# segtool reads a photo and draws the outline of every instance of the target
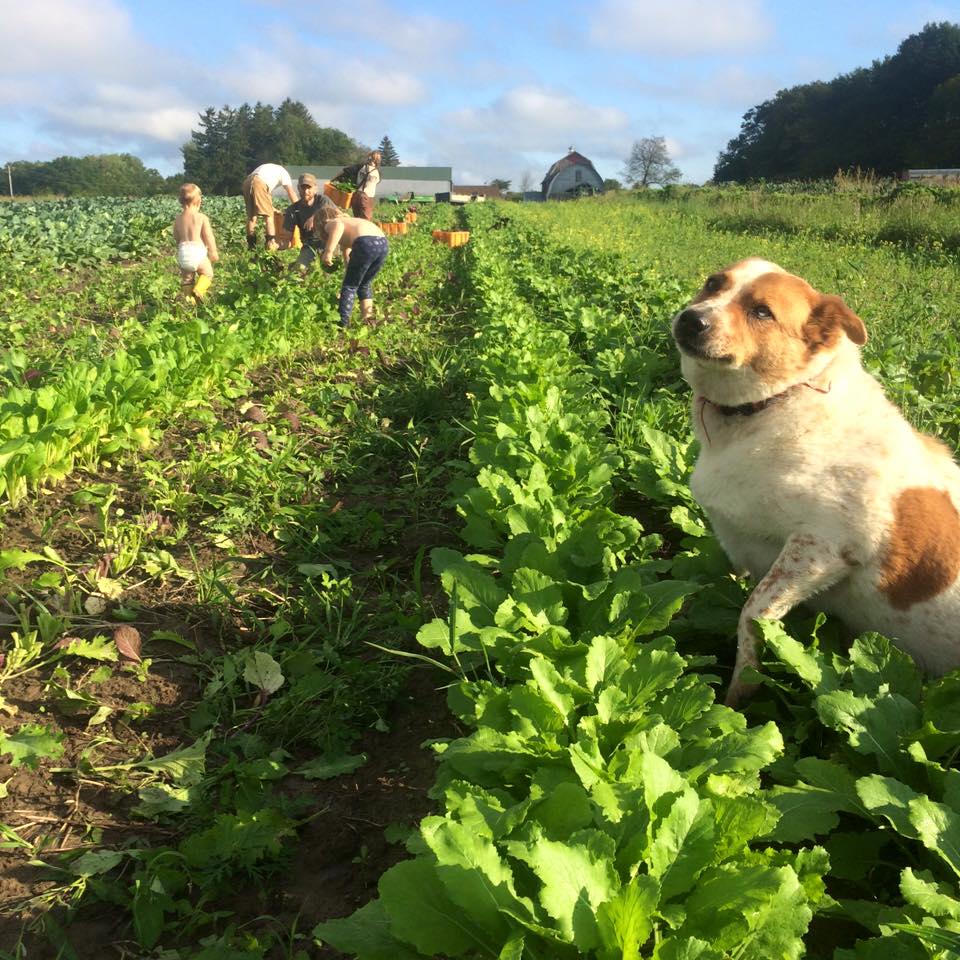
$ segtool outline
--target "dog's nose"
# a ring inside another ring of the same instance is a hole
[[[676,322],[676,335],[680,337],[689,338],[697,337],[709,328],[709,321],[695,309],[688,308],[679,315]]]

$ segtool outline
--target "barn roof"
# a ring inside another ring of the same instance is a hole
[[[553,178],[563,170],[571,166],[581,165],[590,169],[599,177],[598,173],[590,160],[571,148],[570,152],[564,157],[554,163],[548,171],[542,182],[544,191]]]

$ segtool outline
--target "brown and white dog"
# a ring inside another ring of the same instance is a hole
[[[765,260],[747,259],[710,276],[692,302],[674,317],[672,326],[684,377],[693,389],[693,423],[701,448],[690,486],[734,566],[759,581],[740,613],[736,664],[726,700],[733,706],[753,688],[740,677],[745,665],[758,665],[756,618],[780,618],[797,605],[814,597],[817,608],[836,614],[854,631],[874,630],[891,638],[930,674],[943,674],[960,664],[960,472],[945,444],[914,431],[860,363],[859,349],[868,339],[864,324],[840,297],[818,293],[804,280]]]

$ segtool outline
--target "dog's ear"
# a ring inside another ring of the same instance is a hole
[[[823,295],[814,307],[804,328],[804,337],[814,348],[834,343],[836,332],[842,330],[852,342],[860,346],[867,342],[867,331],[862,321],[846,304],[838,295]]]

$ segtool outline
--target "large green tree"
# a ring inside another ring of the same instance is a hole
[[[199,116],[199,129],[192,131],[190,140],[183,147],[185,178],[199,184],[206,192],[226,195],[239,193],[243,179],[254,167],[264,162],[274,162],[286,165],[319,164],[345,164],[358,160],[364,151],[363,147],[341,130],[318,125],[303,103],[286,98],[277,108],[258,102],[253,107],[245,103],[236,109],[225,105],[219,110],[209,107]]]
[[[775,97],[751,108],[744,116],[740,132],[719,155],[713,177],[718,181],[806,179],[830,177],[840,169],[859,168],[890,176],[912,166],[956,166],[960,161],[955,148],[960,135],[960,95],[955,81],[960,74],[960,26],[946,22],[930,24],[901,42],[895,54],[827,82],[810,83],[779,91]]]
[[[180,178],[165,178],[152,168],[146,168],[140,159],[130,154],[103,154],[80,157],[62,156],[50,161],[38,162],[17,161],[9,164],[14,194],[22,196],[49,194],[64,196],[138,196],[158,194],[171,189],[171,182]]]
[[[672,163],[664,136],[642,138],[633,143],[630,154],[627,158],[623,172],[624,177],[634,188],[645,188],[655,185],[664,186],[678,181],[681,175],[679,169]]]

